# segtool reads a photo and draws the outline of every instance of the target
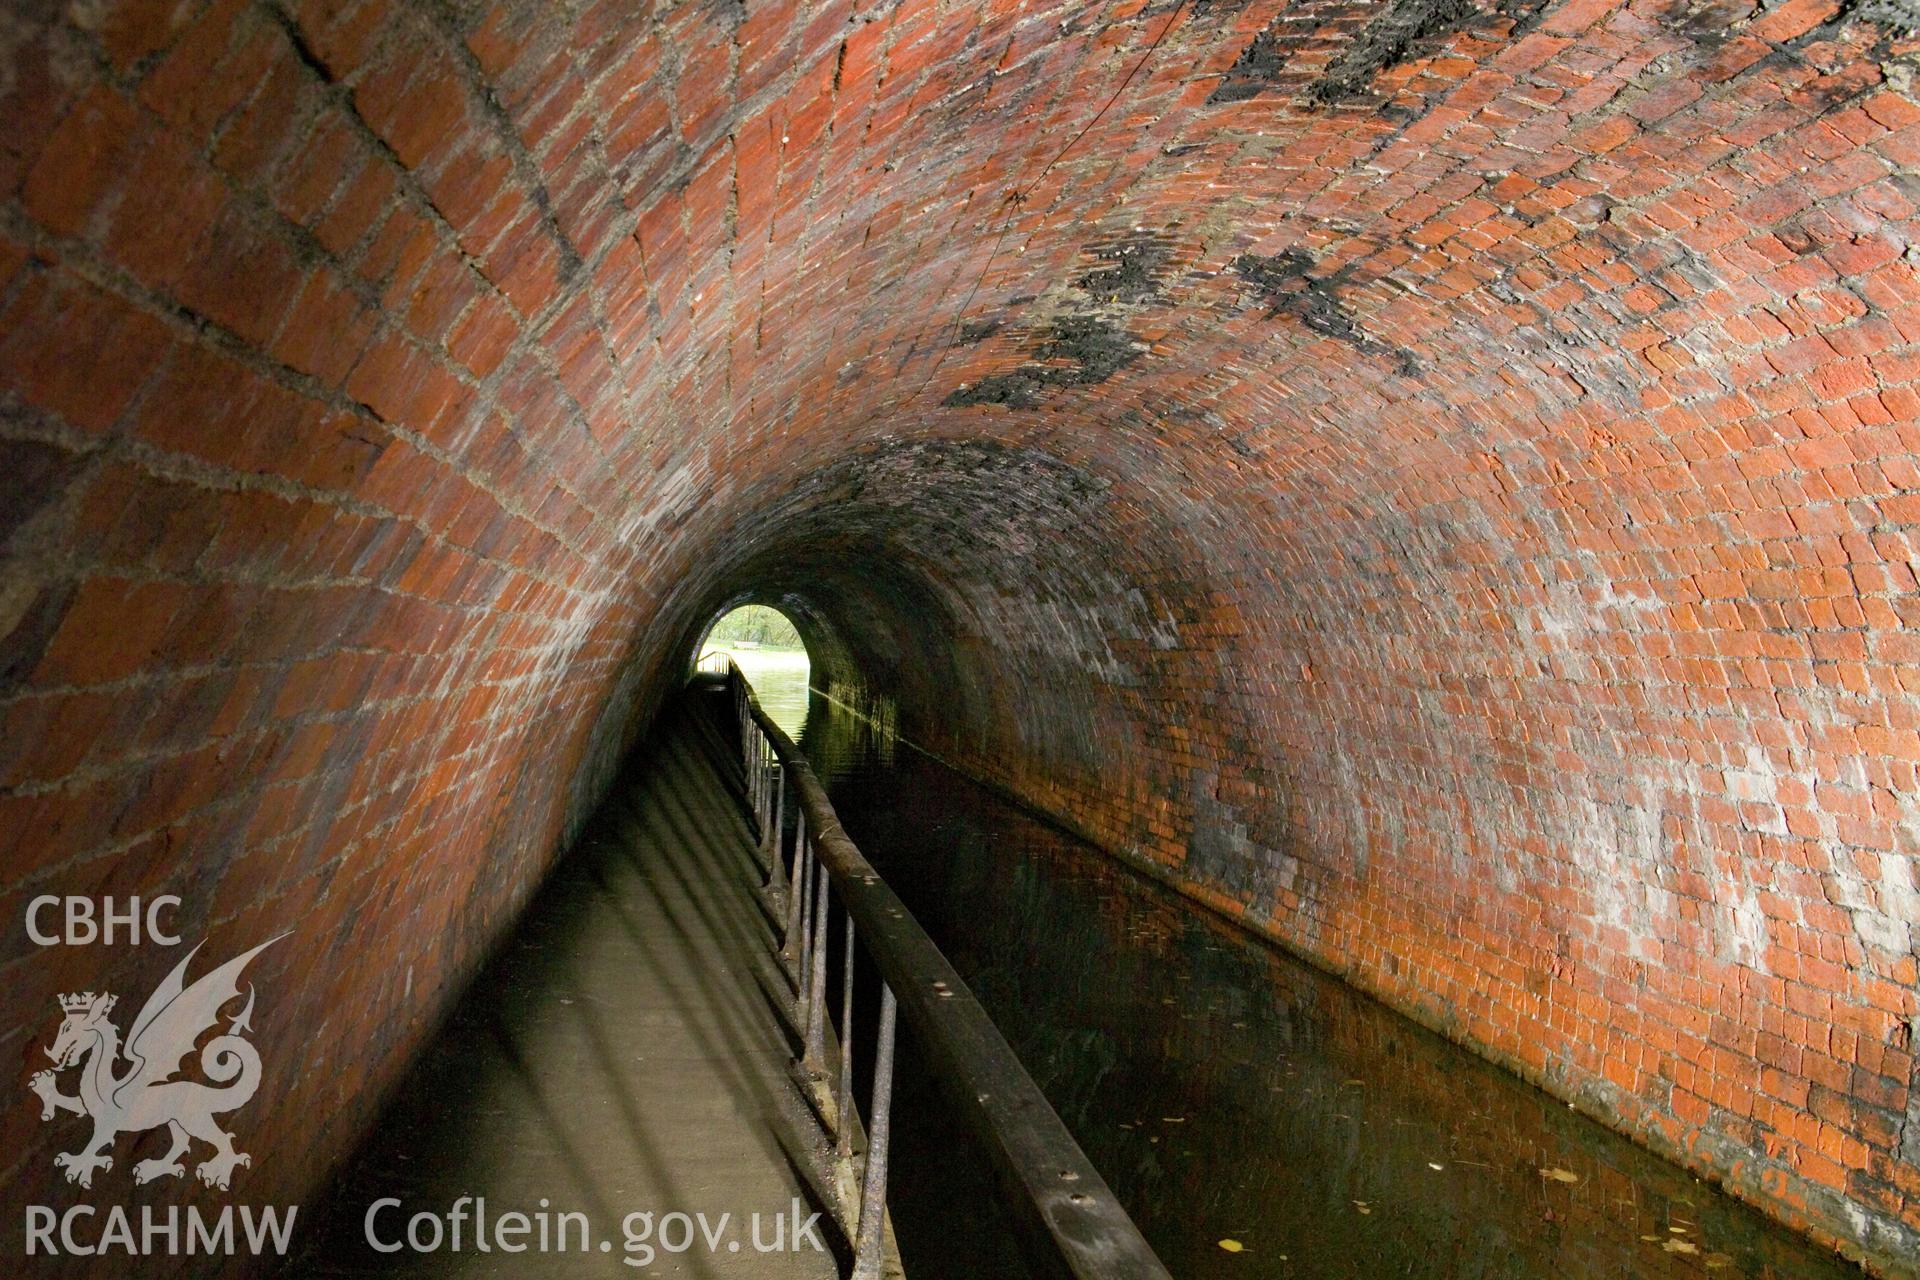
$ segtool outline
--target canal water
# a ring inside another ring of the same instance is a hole
[[[804,675],[745,664],[766,706],[806,707],[801,740],[849,832],[962,974],[1173,1274],[1183,1280],[1260,1277],[1616,1278],[1649,1277],[1857,1278],[1860,1272],[1541,1092],[1217,918],[934,762],[817,692],[807,704]],[[908,1038],[901,1049],[891,1207],[907,1272],[916,1280],[1025,1276],[988,1171]]]
[[[710,655],[723,654],[738,665],[753,687],[763,710],[793,738],[799,739],[804,725],[809,703],[810,658],[804,649],[777,649],[709,644],[699,655],[703,661]]]

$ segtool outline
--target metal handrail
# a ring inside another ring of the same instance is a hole
[[[1171,1280],[1167,1271],[958,973],[845,833],[823,788],[793,741],[763,710],[738,666],[729,659],[724,674],[735,702],[749,802],[771,888],[787,887],[781,954],[795,983],[796,1021],[803,1028],[802,1071],[826,1090],[826,951],[832,907],[836,901],[846,922],[838,1079],[833,1082],[830,1111],[836,1158],[853,1172],[852,979],[856,932],[883,980],[878,1040],[867,1121],[868,1139],[857,1210],[842,1224],[854,1246],[853,1280],[872,1280],[880,1275],[897,1010],[905,1014],[956,1103],[979,1135],[1040,1258],[1079,1280]],[[789,790],[797,805],[790,852],[784,829]]]

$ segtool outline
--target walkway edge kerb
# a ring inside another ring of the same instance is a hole
[[[1168,1272],[971,991],[902,902],[846,835],[826,794],[799,748],[759,706],[749,686],[748,703],[755,722],[769,738],[798,798],[820,858],[864,942],[953,1100],[984,1144],[1016,1214],[1043,1255],[1035,1260],[1056,1259],[1065,1274],[1088,1280],[1172,1280]]]

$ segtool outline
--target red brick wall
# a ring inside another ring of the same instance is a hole
[[[296,928],[262,963],[261,1037],[279,1085],[261,1099],[250,1195],[309,1189],[579,817],[712,611],[738,596],[785,597],[842,668],[897,693],[905,720],[942,749],[1393,1002],[1889,1272],[1920,1246],[1920,1091],[1914,1083],[1918,662],[1904,631],[1914,596],[1919,111],[1905,5],[1566,2],[1469,6],[1259,0],[680,4],[127,3],[12,13],[0,31],[0,388],[0,808],[9,928],[0,1027],[24,1083],[56,1021],[56,990],[150,985],[172,957],[96,949],[29,955],[18,920],[34,892],[179,892],[217,950]],[[8,1196],[42,1194],[54,1145],[25,1106],[0,1120]]]

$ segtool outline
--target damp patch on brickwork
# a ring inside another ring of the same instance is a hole
[[[1195,882],[1217,890],[1246,905],[1269,904],[1276,898],[1297,889],[1301,864],[1286,847],[1269,847],[1255,839],[1244,816],[1220,797],[1218,775],[1202,768],[1191,774],[1189,800],[1193,817],[1182,872]]]
[[[85,459],[83,455],[52,444],[15,439],[0,441],[0,546],[4,545],[36,513],[55,500],[84,469]]]
[[[16,439],[0,441],[0,553],[0,625],[0,687],[25,678],[34,670],[64,618],[78,589],[72,580],[40,562],[59,553],[47,519],[56,515],[74,482],[86,472],[87,456],[53,444]]]
[[[1391,358],[1402,376],[1418,375],[1421,366],[1409,350],[1371,337],[1349,311],[1340,293],[1350,282],[1350,269],[1344,267],[1328,275],[1314,275],[1314,259],[1303,250],[1291,248],[1269,257],[1247,254],[1236,257],[1231,264],[1236,274],[1254,288],[1258,297],[1270,307],[1269,316],[1289,315],[1314,331],[1336,339],[1364,353]]]
[[[966,563],[970,557],[1024,564],[1036,547],[1057,547],[1073,532],[1098,520],[1112,482],[1037,449],[977,439],[882,444],[844,457],[813,475],[794,501],[809,514],[790,525],[788,534],[835,564],[862,563],[862,582],[894,584],[895,572],[863,560],[882,547],[886,565],[896,565],[892,554],[907,549],[914,563]],[[958,624],[916,598],[904,615],[926,617],[934,635],[951,635]],[[796,614],[804,637],[809,626]],[[801,608],[790,601],[782,601],[782,608]]]
[[[1221,889],[1238,900],[1253,898],[1261,887],[1256,874],[1254,850],[1247,828],[1232,808],[1216,798],[1217,778],[1201,770],[1192,774],[1190,802],[1194,816],[1183,869],[1191,879]]]
[[[1366,96],[1377,74],[1401,63],[1435,39],[1455,31],[1481,12],[1471,0],[1395,0],[1382,12],[1372,19],[1308,88],[1307,96],[1315,102],[1334,103]]]

